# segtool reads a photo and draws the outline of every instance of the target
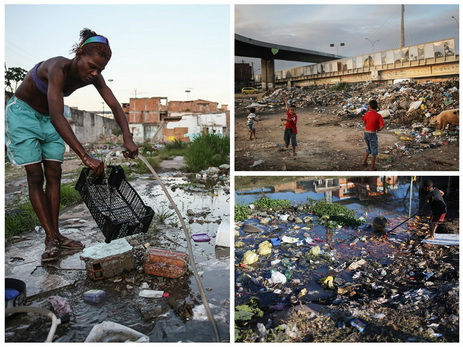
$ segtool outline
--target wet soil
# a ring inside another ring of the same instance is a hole
[[[249,133],[246,123],[247,112],[239,110],[235,113],[235,170],[240,171],[363,171],[367,170],[361,164],[365,148],[363,136],[363,124],[361,117],[343,116],[336,115],[340,108],[336,106],[329,106],[321,108],[310,107],[295,110],[298,116],[297,155],[293,157],[290,150],[285,149],[283,138],[284,124],[280,118],[286,118],[285,109],[280,107],[270,112],[256,110],[260,121],[255,123],[257,140],[249,140]],[[413,130],[409,127],[400,129],[395,125],[387,125],[389,120],[385,119],[386,125],[384,129],[378,133],[379,149],[380,154],[376,162],[378,171],[384,170],[411,171],[455,171],[459,169],[459,141],[452,141],[431,135],[422,137],[420,142],[400,140]],[[236,93],[235,98],[240,99],[250,98]],[[401,130],[403,133],[398,135],[394,132]]]

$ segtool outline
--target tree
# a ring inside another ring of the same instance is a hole
[[[27,70],[25,70],[19,67],[13,67],[5,70],[5,89],[10,92],[15,92],[17,88],[18,82],[21,82],[25,77],[27,73]],[[14,88],[13,90],[12,82],[15,82]]]

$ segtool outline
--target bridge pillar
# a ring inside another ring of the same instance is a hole
[[[273,58],[269,59],[266,59],[262,58],[261,61],[262,83],[262,89],[265,90],[270,90],[274,88],[275,74],[275,62]]]

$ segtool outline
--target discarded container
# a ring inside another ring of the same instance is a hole
[[[94,326],[85,340],[85,342],[149,342],[149,337],[139,332],[120,324],[108,321],[103,322]]]
[[[352,326],[356,328],[362,333],[364,332],[366,326],[367,325],[358,319],[355,319],[350,322],[350,323]]]
[[[203,233],[201,234],[194,234],[193,233],[192,238],[194,242],[208,242],[210,241],[210,237],[207,234]]]
[[[26,299],[26,284],[22,281],[17,279],[9,278],[5,278],[5,308],[20,306],[22,306]]]
[[[115,276],[127,271],[133,270],[134,264],[133,247],[124,239],[119,239],[107,244],[103,243],[90,247],[84,249],[80,257],[86,264],[86,268],[88,277],[94,280],[98,280]]]
[[[177,252],[154,248],[150,248],[146,250],[143,261],[144,272],[152,275],[165,277],[172,278],[178,278],[182,276],[186,273],[187,269],[187,254],[183,253]]]
[[[94,289],[96,290],[90,290],[83,293],[83,300],[87,302],[94,303],[99,303],[105,299],[106,297],[106,292],[102,290]]]
[[[222,247],[226,247],[230,248],[230,233],[231,229],[230,224],[228,221],[222,221],[218,228],[216,235],[215,244],[217,246]]]
[[[140,297],[151,298],[162,298],[164,294],[164,291],[152,290],[141,290],[139,294]]]
[[[116,239],[122,238],[129,235],[140,233],[145,233],[148,229],[154,215],[154,210],[150,207],[145,205],[140,197],[126,179],[125,174],[121,166],[107,166],[110,175],[95,179],[91,175],[92,171],[88,168],[83,168],[75,188],[80,194],[82,198],[105,237],[105,242],[108,243]]]

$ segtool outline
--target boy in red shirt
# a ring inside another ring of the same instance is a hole
[[[281,118],[282,121],[286,121],[284,136],[284,141],[287,149],[291,142],[292,148],[292,155],[294,156],[296,155],[297,139],[296,141],[297,129],[297,116],[295,112],[295,107],[292,105],[288,105],[286,97],[284,100],[287,112],[286,111],[287,118]]]
[[[372,158],[369,169],[368,170],[372,171],[376,170],[375,164],[376,158],[378,154],[378,143],[377,132],[382,130],[384,126],[384,121],[382,117],[376,110],[378,109],[378,105],[376,100],[370,100],[368,107],[369,111],[361,118],[365,124],[365,128],[364,137],[367,147],[363,159],[363,165],[366,166],[368,165],[367,161],[370,154],[371,154]]]

